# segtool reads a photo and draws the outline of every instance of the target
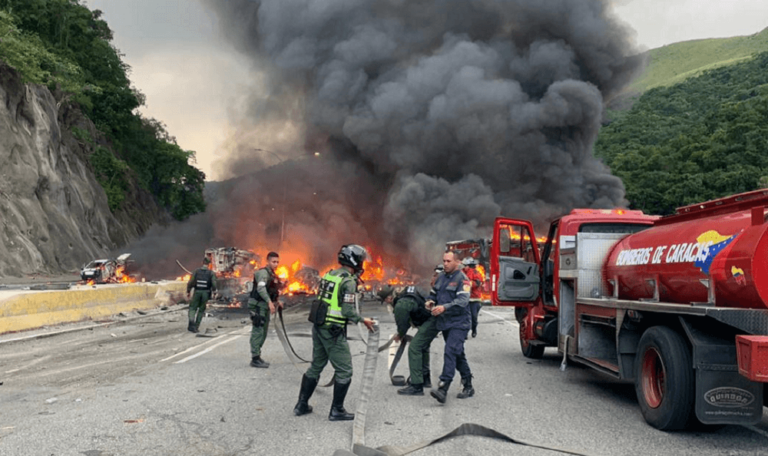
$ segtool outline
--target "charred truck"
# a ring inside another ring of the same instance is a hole
[[[205,250],[205,256],[211,261],[210,268],[216,274],[218,290],[217,291],[216,299],[228,302],[240,295],[248,292],[246,285],[248,281],[252,280],[253,272],[258,266],[260,259],[257,254],[248,250],[244,250],[231,247],[223,247],[221,248],[210,248]]]
[[[680,208],[672,215],[660,218],[629,210],[575,210],[552,223],[541,253],[530,221],[496,218],[491,251],[491,280],[493,305],[515,306],[520,342],[524,357],[542,358],[545,347],[557,347],[565,366],[567,361],[580,363],[621,380],[633,381],[643,417],[651,425],[662,430],[678,430],[700,425],[755,424],[762,420],[768,374],[768,190],[761,190]]]

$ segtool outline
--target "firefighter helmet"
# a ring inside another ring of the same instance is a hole
[[[367,257],[367,252],[363,246],[352,244],[350,245],[343,245],[338,254],[338,262],[342,265],[350,267],[357,272],[363,270],[363,264]]]
[[[434,271],[436,274],[443,273],[444,271],[444,265],[441,263],[435,267]]]
[[[384,285],[378,292],[377,295],[380,299],[382,302],[387,299],[390,295],[394,293],[395,289],[392,285],[386,284],[388,285]]]
[[[476,259],[470,256],[469,257],[465,257],[462,261],[462,264],[465,266],[476,266],[478,263]]]

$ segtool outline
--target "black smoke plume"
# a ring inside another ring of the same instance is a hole
[[[218,184],[209,211],[176,231],[195,231],[200,239],[183,243],[196,254],[216,243],[244,248],[276,248],[284,230],[283,249],[309,252],[307,261],[330,264],[339,245],[352,242],[375,246],[379,254],[413,269],[435,264],[446,240],[488,236],[496,215],[533,219],[539,226],[575,207],[609,208],[625,205],[623,183],[591,154],[605,104],[631,80],[643,63],[633,46],[627,27],[611,14],[609,1],[579,0],[205,0],[219,17],[221,28],[260,74],[258,88],[248,95],[248,112],[226,149],[220,172],[234,179]],[[276,157],[294,159],[265,169]]]

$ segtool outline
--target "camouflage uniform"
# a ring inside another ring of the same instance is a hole
[[[194,287],[195,291],[189,305],[188,316],[189,323],[188,330],[197,332],[206,310],[206,304],[211,296],[211,292],[217,290],[217,286],[215,274],[205,266],[197,269],[192,275],[187,284],[187,293],[189,293]]]
[[[341,384],[346,384],[350,382],[353,374],[351,355],[346,336],[346,324],[339,323],[342,319],[356,324],[364,320],[355,310],[355,295],[357,291],[357,284],[355,279],[346,269],[341,268],[329,272],[324,278],[322,286],[328,283],[326,276],[341,277],[337,296],[338,304],[341,309],[341,318],[337,321],[330,321],[330,311],[325,323],[321,326],[313,326],[313,358],[312,363],[306,373],[307,377],[314,380],[319,379],[320,375],[326,364],[330,361],[335,370],[335,382]]]
[[[248,306],[253,324],[250,342],[251,355],[253,362],[260,359],[261,349],[266,339],[270,320],[269,302],[271,301],[277,307],[279,294],[280,280],[272,269],[265,267],[254,272],[253,290],[248,301]],[[264,365],[255,367],[268,367],[268,363],[261,361]]]

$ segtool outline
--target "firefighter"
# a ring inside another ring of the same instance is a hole
[[[444,272],[438,276],[427,302],[427,308],[431,309],[432,315],[436,317],[436,330],[442,331],[445,342],[444,361],[443,368],[438,389],[431,391],[431,395],[441,403],[445,403],[448,390],[457,369],[462,377],[463,390],[456,396],[461,399],[473,396],[472,375],[464,350],[464,343],[471,324],[471,318],[468,306],[471,288],[471,282],[461,270],[461,264],[455,252],[449,251],[444,254],[443,258]]]
[[[293,413],[298,416],[313,412],[308,402],[313,393],[325,366],[330,361],[334,369],[334,387],[332,404],[329,415],[329,421],[354,420],[354,414],[347,413],[344,407],[344,401],[350,386],[353,370],[351,355],[346,336],[346,326],[348,322],[364,324],[370,332],[374,332],[374,321],[369,318],[363,318],[355,311],[355,302],[357,290],[357,279],[363,272],[363,263],[367,256],[365,249],[358,245],[344,245],[338,253],[338,261],[341,267],[329,272],[322,278],[319,290],[319,299],[328,306],[325,321],[322,325],[314,325],[312,334],[313,344],[313,357],[312,364],[303,376],[298,400]]]
[[[472,257],[467,257],[462,260],[464,274],[467,276],[471,283],[471,289],[469,307],[471,314],[471,333],[474,339],[477,335],[478,315],[480,310],[482,297],[481,290],[484,280],[483,276],[477,269],[477,260]]]
[[[408,355],[410,375],[410,384],[398,390],[398,394],[405,395],[423,395],[423,388],[432,388],[431,379],[429,352],[431,343],[439,333],[436,328],[436,320],[425,306],[426,300],[416,287],[410,286],[403,289],[400,293],[396,293],[392,286],[388,285],[381,289],[378,294],[382,302],[394,305],[394,314],[397,327],[397,333],[394,337],[394,341],[401,341],[405,336],[408,329],[412,325],[418,328],[417,332],[408,348]]]
[[[435,267],[433,276],[430,283],[430,288],[434,287],[435,282],[437,278],[440,274],[444,272],[444,267],[442,263],[440,263]]]
[[[214,273],[209,269],[210,259],[206,256],[203,260],[203,265],[194,272],[187,284],[187,296],[190,297],[190,292],[194,287],[194,293],[191,298],[188,313],[188,331],[195,333],[199,332],[199,327],[205,313],[207,301],[211,298],[211,293],[217,289],[216,278]]]
[[[257,368],[268,368],[270,364],[261,358],[261,350],[266,338],[271,315],[275,313],[277,307],[282,308],[283,304],[278,300],[281,283],[275,271],[281,261],[277,252],[268,252],[266,266],[254,272],[253,287],[248,302],[248,307],[250,312],[252,324],[252,331],[250,340],[251,356],[250,366]]]

